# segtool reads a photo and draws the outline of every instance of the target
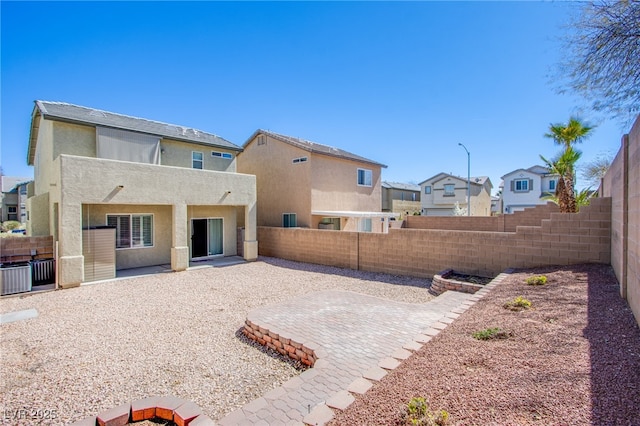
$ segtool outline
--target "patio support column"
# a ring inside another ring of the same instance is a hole
[[[187,204],[174,204],[172,207],[172,236],[171,259],[171,268],[175,271],[183,271],[187,269],[189,265],[188,229],[188,225]]]
[[[250,204],[245,206],[245,229],[243,245],[244,253],[243,258],[248,261],[253,261],[257,260],[258,254],[257,227],[257,219],[256,204],[255,200]]]
[[[58,283],[61,288],[70,288],[79,286],[84,279],[84,257],[82,253],[82,206],[78,203],[71,204],[63,204],[60,210],[58,228],[59,253],[58,266]]]
[[[389,218],[390,217],[387,216],[383,217],[383,233],[385,233],[385,234],[389,232]]]

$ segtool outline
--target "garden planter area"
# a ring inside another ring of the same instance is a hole
[[[493,278],[470,275],[456,272],[452,269],[447,269],[434,276],[432,280],[432,285],[429,291],[438,296],[448,290],[456,291],[473,294],[482,288],[493,279]]]

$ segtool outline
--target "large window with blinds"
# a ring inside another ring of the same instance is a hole
[[[115,215],[107,215],[107,225],[112,226],[116,228],[116,249],[132,248],[149,247],[153,247],[153,215],[149,214],[119,214]]]

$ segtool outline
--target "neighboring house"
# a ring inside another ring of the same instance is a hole
[[[382,188],[382,211],[387,212],[392,212],[404,215],[411,214],[421,211],[420,195],[421,189],[419,185],[413,184],[383,181],[381,186]]]
[[[497,215],[502,213],[501,197],[499,196],[491,196],[491,215]]]
[[[0,184],[2,192],[0,203],[0,222],[11,221],[17,221],[22,223],[26,223],[26,209],[27,187],[32,178],[4,176],[0,176]]]
[[[422,214],[429,216],[453,216],[457,204],[462,209],[467,209],[467,179],[449,174],[445,173],[440,173],[420,183],[422,195],[421,196]],[[470,215],[475,216],[491,216],[491,195],[492,184],[489,177],[470,177],[470,202],[471,206]]]
[[[237,154],[243,149],[216,135],[189,128],[64,103],[36,101],[32,116],[27,162],[34,167],[33,196],[28,199],[27,208],[29,212],[28,231],[31,235],[52,235],[59,244],[58,281],[63,288],[78,285],[85,280],[85,268],[99,268],[97,264],[91,265],[87,259],[93,259],[90,228],[115,227],[115,247],[108,248],[115,259],[115,270],[169,263],[175,271],[187,269],[190,260],[237,254],[238,226],[245,222],[244,242],[241,246],[245,260],[257,259],[255,177],[236,173]]]
[[[385,165],[339,149],[309,141],[258,129],[243,146],[244,150],[238,158],[238,170],[243,173],[256,175],[258,208],[258,225],[274,227],[298,227],[369,232],[383,232],[387,230],[389,217],[395,214],[381,212],[381,170]]]
[[[558,181],[559,175],[551,173],[547,167],[536,165],[526,169],[518,169],[506,174],[502,177],[503,181],[502,196],[502,208],[503,213],[511,213],[522,210],[528,207],[533,207],[537,205],[545,205],[548,201],[542,198],[555,192],[556,186]]]

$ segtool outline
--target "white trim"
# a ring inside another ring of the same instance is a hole
[[[191,168],[197,170],[204,170],[204,153],[199,151],[192,151],[192,164]],[[203,167],[199,168],[194,167],[194,162],[196,161],[200,161],[202,166]],[[202,158],[200,160],[196,160],[194,157],[194,153],[195,155],[196,153],[201,155]]]
[[[359,186],[368,187],[372,187],[373,185],[373,173],[371,169],[357,168],[357,185]],[[361,170],[365,172],[364,177],[364,182],[362,185],[360,182],[359,175]],[[369,184],[365,183],[367,182],[367,171],[369,175]]]

